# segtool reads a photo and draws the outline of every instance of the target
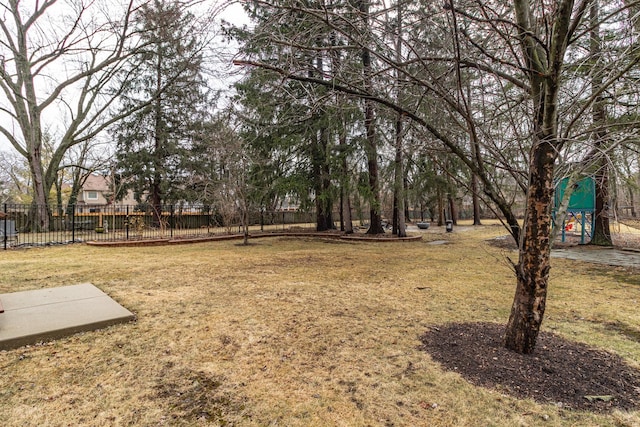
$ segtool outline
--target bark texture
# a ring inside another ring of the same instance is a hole
[[[365,146],[368,168],[370,199],[370,224],[367,234],[383,234],[384,230],[382,226],[380,191],[377,145],[375,131],[375,117],[374,102],[370,99],[364,99],[364,108]],[[372,93],[372,65],[371,54],[365,43],[361,53],[363,69],[364,86],[366,91]],[[362,25],[364,34],[369,34],[369,2],[366,0],[359,0],[359,9],[363,23]]]
[[[593,156],[598,166],[595,176],[595,197],[594,228],[592,238],[590,243],[599,246],[613,246],[609,218],[610,213],[609,180],[609,164],[606,152],[609,144],[606,128],[606,118],[605,101],[601,93],[603,82],[602,74],[596,69],[591,81],[592,91],[595,97],[592,109],[592,118],[595,129],[593,134],[594,144]],[[599,14],[598,0],[593,0],[590,9],[590,52],[593,63],[597,64],[601,56],[601,47],[602,43],[600,35]]]
[[[519,253],[519,261],[516,267],[517,285],[511,312],[503,341],[506,347],[519,353],[528,354],[534,350],[537,338],[544,316],[550,268],[550,242],[552,218],[551,209],[554,190],[553,179],[555,152],[551,143],[541,142],[533,152],[530,167],[529,193],[527,199],[525,223],[522,242]]]
[[[539,27],[541,21],[537,18],[535,5],[527,0],[514,0],[514,9],[519,30],[519,37],[523,59],[527,66],[533,112],[532,121],[534,130],[529,165],[529,179],[524,223],[519,248],[519,260],[515,267],[517,285],[513,303],[503,342],[506,348],[524,354],[533,352],[544,315],[549,279],[551,230],[552,220],[551,211],[554,189],[554,173],[555,161],[562,144],[558,137],[558,99],[564,55],[572,32],[584,15],[586,3],[582,3],[576,11],[573,20],[574,0],[560,0],[555,2],[552,26]],[[546,37],[549,48],[544,48],[539,42]]]

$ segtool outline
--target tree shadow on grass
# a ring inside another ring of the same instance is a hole
[[[640,395],[640,372],[626,364],[619,356],[578,343],[572,342],[549,332],[540,332],[534,354],[522,355],[505,349],[502,345],[504,325],[485,323],[464,323],[460,324],[449,324],[432,328],[422,336],[420,349],[427,352],[447,370],[458,372],[462,377],[475,385],[496,389],[519,398],[530,398],[543,404],[555,404],[564,408],[601,412],[606,412],[613,409],[632,410],[638,406]]]

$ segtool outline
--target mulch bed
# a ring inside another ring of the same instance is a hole
[[[333,239],[385,242],[412,241],[423,240],[421,235],[399,238],[395,235],[387,234],[372,235],[358,234],[345,235],[337,231],[318,232],[308,231],[278,231],[274,232],[259,232],[248,235],[250,239],[269,237],[315,237]],[[153,239],[110,240],[108,241],[87,241],[87,245],[98,246],[120,247],[125,246],[149,246],[173,244],[199,243],[203,242],[229,240],[242,239],[243,234],[221,234],[223,235],[203,236],[178,236],[173,238]]]
[[[530,398],[538,402],[570,409],[606,412],[615,409],[631,410],[636,408],[640,402],[640,372],[629,366],[619,356],[589,347],[583,344],[572,342],[549,332],[540,332],[535,351],[530,355],[522,355],[505,349],[502,345],[504,325],[485,323],[462,323],[433,327],[420,338],[423,344],[420,348],[428,353],[447,370],[458,372],[464,378],[475,385],[495,389],[518,398]]]
[[[404,237],[397,237],[396,235],[388,234],[382,234],[370,235],[358,233],[359,234],[342,235],[344,236],[339,237],[344,240],[366,241],[385,242],[417,241],[422,240],[422,235],[416,235]]]

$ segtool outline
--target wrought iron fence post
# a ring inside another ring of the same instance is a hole
[[[74,204],[71,207],[71,218],[72,238],[72,242],[75,243],[75,229],[76,231],[75,222],[76,210],[77,206],[78,205]]]
[[[8,249],[7,248],[7,239],[8,241],[7,233],[7,229],[8,229],[7,225],[8,221],[7,212],[7,205],[8,204],[4,203],[4,215],[3,228],[4,226],[3,235],[3,242],[4,250]]]
[[[173,231],[175,218],[174,217],[174,204],[170,205],[170,237],[173,238]]]
[[[211,216],[211,207],[209,206],[207,206],[207,234],[211,233],[210,232]]]
[[[125,224],[126,240],[130,239],[129,238],[129,205],[126,205],[126,211]]]

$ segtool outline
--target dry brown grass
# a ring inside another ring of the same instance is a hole
[[[592,415],[515,399],[500,392],[472,386],[456,374],[446,372],[419,349],[419,336],[432,326],[448,322],[469,321],[506,322],[514,289],[514,278],[502,250],[487,245],[484,240],[505,233],[502,227],[490,226],[447,234],[432,231],[423,242],[379,243],[280,238],[256,241],[246,248],[234,242],[215,242],[173,247],[103,248],[76,246],[1,252],[0,293],[91,282],[138,315],[137,321],[40,345],[0,352],[0,422],[3,426],[114,425],[363,426],[367,425],[434,426],[640,425],[640,412]],[[545,327],[561,335],[618,353],[634,366],[640,365],[640,314],[637,309],[640,283],[632,271],[554,259]],[[426,240],[449,239],[449,245],[429,245]]]

